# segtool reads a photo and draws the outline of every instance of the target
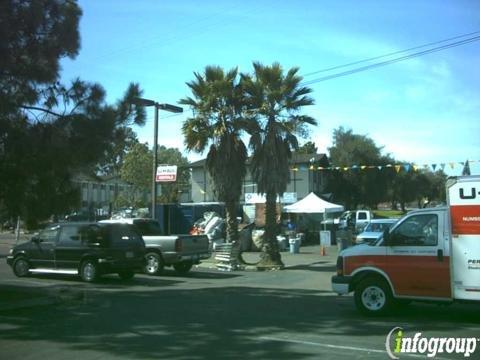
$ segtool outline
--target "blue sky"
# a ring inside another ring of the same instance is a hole
[[[300,75],[465,34],[480,31],[480,4],[479,0],[327,1],[264,1],[237,0],[233,1],[147,0],[85,0],[79,2],[84,14],[80,22],[81,50],[76,60],[63,60],[63,79],[67,81],[77,77],[102,84],[107,92],[109,103],[120,98],[130,82],[138,82],[144,91],[144,97],[172,104],[191,93],[185,83],[193,79],[193,71],[201,72],[206,65],[218,65],[226,69],[238,66],[240,72],[252,71],[252,60],[268,64],[278,62],[286,69],[295,66],[300,67]],[[305,108],[305,112],[316,118],[319,125],[312,129],[310,140],[315,142],[320,152],[326,152],[331,143],[333,130],[341,126],[370,137],[398,160],[424,164],[458,163],[467,159],[478,161],[470,165],[473,173],[480,174],[480,41],[382,67],[310,85],[316,105]],[[159,144],[184,150],[180,129],[182,122],[191,112],[186,108],[184,114],[177,117],[165,112],[160,113]],[[141,141],[153,143],[153,109],[149,107],[146,127],[135,129]],[[338,71],[305,76],[305,81],[332,74]],[[457,164],[453,170],[447,167],[447,174],[460,175],[461,167]],[[186,153],[190,160],[200,159],[202,155]]]

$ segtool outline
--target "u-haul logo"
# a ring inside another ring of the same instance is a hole
[[[472,187],[470,192],[468,192],[468,189],[460,188],[459,191],[459,195],[460,199],[466,200],[475,199],[477,195],[477,192],[476,188],[474,187]],[[478,192],[479,196],[480,194],[480,192]]]
[[[471,183],[457,183],[450,187],[449,192],[449,204],[454,206],[457,205],[480,205],[480,182],[473,182]]]

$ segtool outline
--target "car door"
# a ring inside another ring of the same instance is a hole
[[[387,251],[388,257],[388,273],[397,295],[404,296],[411,296],[425,298],[451,298],[450,271],[448,254],[444,253],[448,250],[448,237],[443,232],[445,219],[442,213],[432,211],[413,214],[405,219],[391,231],[388,237]]]
[[[58,226],[52,226],[54,227],[49,227],[43,230],[36,236],[32,240],[32,245],[29,257],[30,262],[34,268],[41,268],[50,269],[55,268],[55,249],[59,228]]]
[[[81,234],[82,225],[72,224],[61,226],[55,251],[56,267],[59,269],[77,269],[82,255],[82,247],[83,249]]]

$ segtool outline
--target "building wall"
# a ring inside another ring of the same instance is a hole
[[[298,164],[290,173],[290,181],[285,192],[292,193],[296,193],[299,201],[311,192],[321,193],[325,190],[326,182],[325,173],[317,170],[311,170],[307,164]],[[215,197],[213,191],[213,182],[203,166],[192,167],[192,203],[218,201]],[[245,198],[245,193],[256,193],[258,188],[251,176],[249,169],[247,169],[247,173],[244,182],[241,198],[241,203]]]

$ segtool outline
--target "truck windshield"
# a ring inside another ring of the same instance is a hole
[[[160,236],[164,235],[164,234],[158,222],[154,220],[135,220],[134,223],[135,226],[142,236]]]

